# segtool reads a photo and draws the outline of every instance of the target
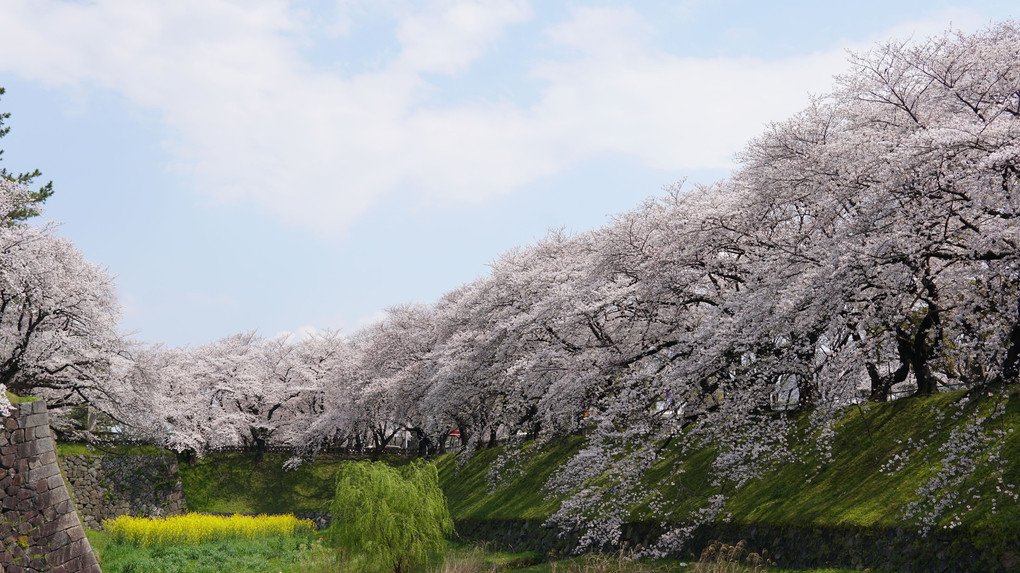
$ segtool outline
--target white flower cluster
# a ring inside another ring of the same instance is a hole
[[[1001,399],[994,402],[990,412],[982,412],[980,408],[974,410],[959,428],[954,429],[938,449],[939,459],[933,469],[935,473],[916,489],[917,500],[908,504],[905,516],[916,520],[922,533],[926,534],[940,526],[951,530],[961,525],[966,515],[974,510],[973,503],[985,497],[992,499],[993,511],[1000,497],[1009,497],[1017,501],[1016,486],[1005,482],[1003,477],[1008,461],[1001,458],[1001,451],[1009,432],[990,426],[1006,412],[1006,401]],[[995,492],[989,491],[991,484],[985,483],[962,491],[962,485],[982,467],[991,468]]]
[[[9,415],[12,408],[12,406],[6,394],[6,386],[0,383],[0,418],[5,417]]]

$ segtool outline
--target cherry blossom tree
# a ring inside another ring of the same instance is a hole
[[[46,393],[56,407],[102,384],[107,375],[111,352],[118,344],[116,325],[119,314],[111,278],[104,270],[86,261],[78,250],[68,241],[54,236],[52,225],[35,226],[5,217],[0,223],[0,385],[12,391]],[[23,188],[0,177],[0,212],[11,213],[31,195]]]
[[[790,120],[774,125],[743,152],[741,169],[712,193],[729,207],[676,234],[685,237],[694,229],[716,229],[702,255],[716,254],[731,267],[729,289],[700,308],[706,318],[691,330],[690,347],[680,339],[664,353],[672,363],[650,379],[670,382],[701,403],[684,403],[684,415],[674,419],[688,441],[699,435],[722,448],[714,467],[722,478],[739,483],[759,474],[763,462],[787,454],[782,446],[783,415],[761,415],[779,388],[793,386],[788,403],[829,413],[865,397],[884,401],[896,383],[911,382],[919,395],[953,387],[975,388],[1016,380],[1016,147],[1018,108],[1017,25],[1007,22],[973,35],[949,34],[916,44],[894,42],[853,58],[854,71],[838,80],[836,90]],[[620,509],[612,500],[640,494],[615,487],[593,488],[594,477],[640,473],[642,451],[614,446],[611,424],[574,463],[564,468],[555,482],[559,492],[575,492],[556,517],[561,521],[587,527],[593,544],[614,539],[620,524],[609,518]],[[616,386],[617,408],[640,413],[640,402],[618,399],[628,395]],[[641,416],[625,414],[631,433]],[[653,442],[667,434],[645,431],[645,439]],[[643,241],[630,241],[651,252],[655,246]],[[658,267],[677,276],[675,265]],[[690,392],[703,384],[711,393]],[[677,284],[671,276],[662,285]]]

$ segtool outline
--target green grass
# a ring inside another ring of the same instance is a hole
[[[295,573],[313,571],[334,571],[335,559],[333,551],[323,547],[316,536],[273,537],[255,540],[225,540],[195,545],[175,544],[140,548],[133,545],[113,542],[110,535],[106,532],[87,530],[86,534],[100,561],[104,573],[210,573],[233,572],[262,573]]]
[[[935,474],[933,468],[943,459],[939,449],[959,422],[939,414],[961,403],[963,394],[958,392],[847,409],[837,424],[830,462],[809,447],[811,441],[806,439],[806,415],[799,421],[790,441],[802,451],[801,461],[778,465],[763,477],[737,489],[724,485],[729,500],[725,509],[736,523],[780,526],[914,528],[915,522],[904,517],[908,503],[918,500],[917,487]],[[581,437],[571,437],[535,450],[524,458],[524,475],[490,495],[485,472],[500,453],[496,450],[481,451],[458,469],[455,457],[449,454],[439,460],[440,476],[454,519],[542,519],[554,512],[559,502],[547,499],[542,487],[547,476],[581,447]],[[644,489],[662,495],[679,513],[707,505],[707,497],[720,493],[720,487],[711,485],[708,474],[715,452],[705,448],[680,457],[678,445],[671,446],[642,480]],[[1010,498],[994,492],[993,464],[981,467],[959,489],[970,492],[972,511],[962,513],[961,529],[975,535],[1001,535],[1020,530],[1020,511]],[[1007,461],[1004,478],[1007,483],[1020,484],[1020,430],[1008,436],[1000,456]],[[1020,400],[1015,392],[1008,400],[1006,414],[995,422],[995,427],[1020,429]],[[906,452],[908,441],[928,443],[911,451],[909,463],[892,475],[878,470],[896,454]],[[632,508],[630,521],[653,520],[647,501]],[[990,400],[970,402],[964,409],[965,414],[990,410]],[[991,502],[998,495],[997,512],[991,513]]]
[[[531,567],[543,564],[546,560],[546,556],[536,551],[513,552],[494,550],[484,545],[463,543],[450,541],[445,563],[467,563],[482,571],[488,572],[494,569],[498,571],[505,570],[527,570]]]
[[[114,542],[107,532],[87,530],[86,533],[105,573],[228,573],[232,572],[263,573],[333,572],[342,570],[335,551],[324,545],[319,535],[300,536],[254,540],[229,540],[193,545],[164,545],[144,548]],[[450,571],[465,573],[486,573],[501,572],[540,573],[580,571],[585,572],[601,572],[660,571],[679,572],[690,571],[693,564],[677,560],[663,560],[639,563],[633,566],[612,556],[587,556],[546,561],[536,552],[512,553],[452,542],[443,568],[437,558],[426,570],[435,573]],[[850,573],[843,569],[807,569],[796,573]],[[769,568],[771,573],[795,573],[795,570]]]
[[[203,512],[292,513],[327,511],[334,492],[336,472],[343,460],[333,456],[319,456],[313,464],[305,464],[295,470],[287,470],[282,467],[288,456],[281,454],[265,454],[261,461],[251,454],[210,454],[194,465],[179,463],[179,469],[188,510]]]
[[[19,396],[11,392],[7,391],[6,396],[9,402],[12,404],[28,403],[38,401],[40,398],[32,396]]]
[[[126,455],[156,455],[173,454],[169,450],[165,450],[154,446],[144,445],[128,445],[71,443],[59,442],[57,445],[57,452],[59,456],[96,456],[117,455],[121,456]]]
[[[533,443],[523,445],[527,450],[520,476],[489,495],[487,472],[502,449],[481,450],[474,455],[468,463],[458,467],[456,455],[446,453],[437,460],[441,485],[447,497],[451,514],[456,519],[544,519],[553,513],[559,505],[559,501],[546,499],[545,484],[551,474],[583,446],[583,437],[571,436],[540,448]]]
[[[938,451],[959,423],[939,419],[937,414],[959,403],[962,393],[952,393],[921,399],[910,399],[875,405],[863,412],[851,407],[839,423],[833,449],[833,460],[828,463],[816,456],[806,456],[803,462],[783,465],[763,479],[751,483],[735,493],[727,508],[738,522],[803,526],[911,527],[912,522],[904,518],[908,503],[918,500],[917,487],[934,475],[933,467],[939,465],[944,455]],[[984,464],[959,489],[971,491],[973,510],[963,516],[962,529],[976,532],[1011,532],[1020,529],[1020,512],[1010,498],[995,494],[994,464]],[[1008,463],[1004,478],[1006,482],[1020,483],[1020,432],[1014,432],[1006,440],[1001,455]],[[907,453],[909,440],[928,443],[923,447],[910,449],[910,462],[892,475],[878,470],[898,453]],[[1020,428],[1020,402],[1015,394],[1008,400],[1006,413],[994,425],[1009,428]],[[990,403],[969,404],[964,411],[969,415],[977,408],[988,410]],[[991,501],[998,495],[998,512],[992,514]]]

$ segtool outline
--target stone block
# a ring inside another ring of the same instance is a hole
[[[58,515],[56,519],[46,522],[42,527],[40,532],[44,535],[52,535],[59,531],[63,531],[76,526],[80,526],[80,522],[79,522],[76,514],[72,512]]]
[[[58,472],[58,474],[48,477],[48,482],[50,489],[54,489],[62,487],[64,484],[62,476]]]
[[[42,450],[39,456],[39,460],[45,464],[57,464],[57,453],[50,447]],[[52,441],[47,439],[46,441]],[[59,467],[59,464],[56,466]]]
[[[48,546],[53,547],[62,547],[69,544],[73,541],[75,541],[68,533],[78,528],[72,528],[71,530],[59,531],[53,534],[50,538]]]
[[[39,507],[44,508],[49,507],[53,507],[57,504],[70,498],[65,488],[58,488],[56,489],[51,489],[39,495],[38,498]]]
[[[53,459],[53,463],[57,462],[56,461],[55,446],[55,442],[50,438],[43,439],[39,439],[35,440],[38,454],[43,454],[51,451],[54,455]]]
[[[26,417],[22,425],[23,428],[28,429],[44,426],[49,427],[48,415],[45,413],[33,413]]]
[[[55,475],[59,475],[59,468],[54,464],[48,464],[48,465],[37,468],[33,470],[29,470],[27,479],[30,483],[41,479],[45,479]]]
[[[14,417],[8,417],[4,422],[3,427],[8,431],[13,431],[19,428],[18,420]]]
[[[67,500],[56,503],[53,507],[58,515],[62,515],[70,512],[75,510],[75,509],[69,497]]]
[[[75,567],[70,563],[77,557],[77,553],[74,551],[75,546],[71,544],[66,544],[56,548],[47,554],[47,559],[51,564],[60,565],[64,565],[68,570],[77,571],[81,567]]]
[[[32,482],[28,488],[23,488],[23,491],[28,491],[40,494],[48,491],[52,488],[50,488],[48,479],[40,479]]]
[[[37,513],[35,516],[29,519],[29,523],[33,529],[37,528],[41,528],[42,524],[47,520],[44,517],[41,513]]]
[[[17,451],[17,455],[24,460],[27,465],[31,466],[32,462],[38,451],[38,443],[32,439],[27,441],[24,441],[18,444]]]

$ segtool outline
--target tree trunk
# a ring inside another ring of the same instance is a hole
[[[1004,384],[1012,384],[1016,383],[1020,374],[1020,304],[1018,304],[1017,315],[1009,335],[1006,357],[1003,363],[1002,372],[1002,380]]]

